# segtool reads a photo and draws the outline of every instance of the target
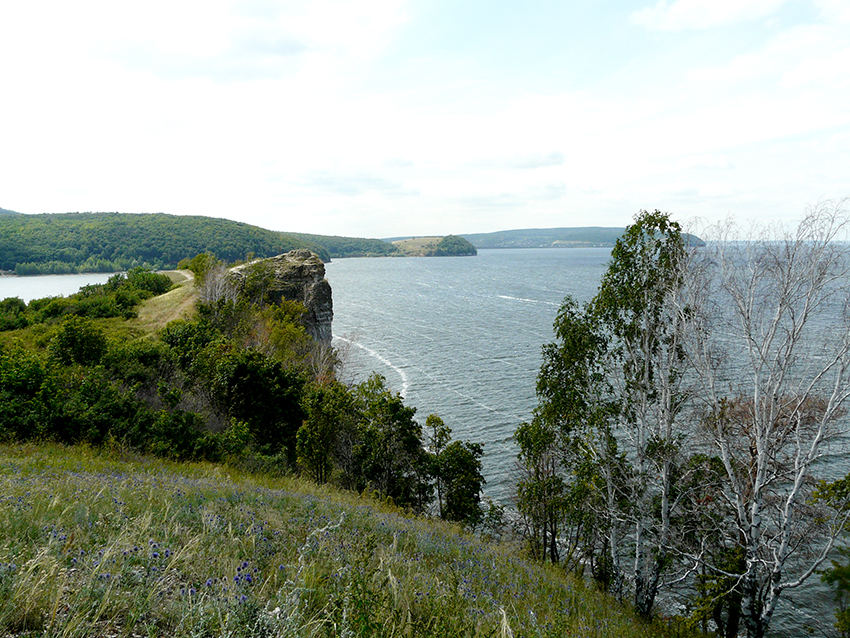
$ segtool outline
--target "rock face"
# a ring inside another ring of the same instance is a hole
[[[285,299],[300,302],[307,310],[302,320],[309,334],[318,341],[329,343],[332,337],[333,304],[331,286],[325,278],[325,265],[316,254],[308,250],[303,249],[291,251],[271,258],[258,260],[230,269],[230,279],[238,289],[243,289],[253,272],[263,273],[263,286],[265,294],[276,302]]]

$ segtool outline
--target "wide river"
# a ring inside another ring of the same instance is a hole
[[[432,258],[355,258],[335,260],[325,267],[333,291],[335,344],[344,354],[343,378],[359,382],[375,371],[385,377],[390,388],[402,394],[407,405],[415,407],[422,424],[430,413],[438,414],[452,430],[454,438],[484,443],[485,455],[483,461],[487,496],[507,504],[510,500],[515,451],[511,438],[518,425],[530,419],[536,403],[535,388],[543,344],[552,340],[552,324],[566,294],[583,301],[593,297],[611,253],[609,248],[482,250],[476,257]]]

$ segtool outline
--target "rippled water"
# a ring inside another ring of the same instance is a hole
[[[553,340],[552,325],[563,298],[569,294],[584,302],[594,295],[611,254],[609,248],[568,249],[482,250],[477,257],[461,258],[342,259],[326,265],[328,279],[333,289],[335,346],[348,350],[343,378],[350,381],[364,380],[373,371],[385,376],[390,387],[404,395],[406,404],[417,408],[421,423],[431,413],[439,414],[452,429],[454,437],[484,443],[485,494],[508,505],[511,501],[515,448],[510,439],[517,426],[530,418],[536,402],[535,383],[541,360],[541,345]],[[808,633],[807,627],[815,627],[819,635],[831,635],[833,622],[831,594],[815,575],[803,590],[786,592],[775,617],[770,635],[788,637]]]
[[[483,250],[475,257],[439,258],[361,258],[336,260],[326,266],[328,279],[333,289],[335,346],[348,350],[344,375],[347,380],[361,381],[373,371],[385,376],[390,387],[404,396],[407,404],[417,408],[420,421],[436,412],[453,429],[453,437],[483,443],[487,495],[497,500],[508,501],[515,450],[510,438],[518,425],[529,419],[536,404],[535,385],[543,344],[552,340],[552,325],[563,298],[569,294],[583,301],[593,296],[611,253],[607,248]]]

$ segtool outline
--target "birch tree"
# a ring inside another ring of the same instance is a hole
[[[625,583],[631,586],[636,610],[644,617],[650,616],[666,570],[679,556],[673,549],[678,534],[673,524],[680,498],[674,485],[687,431],[683,409],[688,395],[685,352],[682,346],[689,323],[688,313],[681,303],[687,254],[681,227],[659,211],[642,211],[617,243],[595,299],[582,311],[568,298],[554,326],[559,341],[544,348],[544,361],[538,380],[538,394],[541,400],[535,417],[556,425],[562,432],[564,463],[571,475],[566,483],[576,485],[582,472],[587,476],[585,460],[592,463],[596,496],[577,505],[596,509],[604,531],[610,584],[617,593]]]
[[[689,322],[688,314],[680,301],[686,284],[685,273],[687,253],[680,225],[657,210],[652,213],[642,212],[615,245],[610,263],[591,306],[592,315],[598,319],[610,343],[613,360],[610,376],[619,410],[615,432],[620,440],[620,446],[633,466],[625,495],[632,507],[624,513],[629,527],[631,570],[635,609],[643,616],[650,616],[666,568],[670,565],[675,532],[672,523],[677,504],[674,482],[674,468],[681,463],[681,451],[687,432],[683,410],[688,394],[684,342]]]
[[[693,270],[691,290],[701,311],[689,333],[688,354],[699,378],[703,436],[722,463],[724,476],[722,492],[730,513],[725,532],[727,543],[743,552],[742,572],[727,572],[719,565],[709,566],[717,576],[731,578],[740,597],[740,616],[749,638],[765,636],[783,592],[802,586],[823,564],[847,521],[846,491],[817,480],[829,479],[827,457],[838,452],[839,437],[847,433],[846,405],[850,390],[850,287],[847,250],[839,241],[847,229],[848,220],[843,207],[822,205],[810,211],[793,232],[766,234],[758,239],[741,238],[732,224],[723,225],[710,247],[702,251],[699,269]]]

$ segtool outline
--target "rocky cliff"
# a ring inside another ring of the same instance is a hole
[[[258,279],[261,280],[264,296],[276,302],[282,299],[297,301],[304,305],[307,311],[302,320],[309,334],[318,341],[330,342],[332,337],[333,304],[331,286],[325,278],[325,265],[316,254],[308,250],[299,249],[270,258],[258,260],[230,269],[230,279],[240,291],[247,285],[256,285]]]

